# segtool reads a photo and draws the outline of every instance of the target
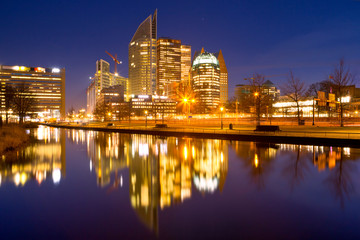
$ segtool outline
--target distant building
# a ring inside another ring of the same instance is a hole
[[[123,94],[128,97],[128,78],[123,77],[115,73],[115,74],[110,72],[110,64],[104,60],[101,59],[96,62],[96,71],[87,89],[87,113],[91,115],[94,111],[97,103],[101,94],[101,91],[110,87],[119,85],[123,86]],[[124,98],[124,96],[121,97]]]
[[[98,102],[104,102],[109,103],[114,106],[114,105],[118,105],[118,103],[124,102],[124,87],[121,85],[116,85],[106,88],[102,89],[99,97]]]
[[[261,89],[262,93],[268,95],[272,98],[273,101],[276,101],[280,96],[280,90],[269,80],[268,80],[262,85]],[[235,96],[240,102],[240,99],[243,99],[243,96],[251,94],[253,90],[253,86],[246,84],[237,84],[235,88]]]
[[[36,103],[32,108],[31,112],[41,117],[48,116],[46,117],[61,118],[65,118],[65,69],[36,67],[16,66],[6,66],[2,65],[0,68],[0,111],[5,108],[5,92],[6,86],[17,88],[24,86],[28,88],[30,95],[35,99]],[[5,111],[0,113],[5,114]]]
[[[168,38],[159,38],[157,41],[157,58],[156,91],[157,95],[165,95],[165,85],[173,83],[179,83],[181,80],[181,42],[182,41]]]
[[[110,87],[111,85],[110,65],[109,63],[102,59],[101,59],[96,62],[96,70],[94,79],[95,81],[96,92],[98,96],[100,95],[100,91],[104,88]]]
[[[198,112],[203,113],[209,113],[215,110],[219,107],[220,103],[220,67],[218,59],[212,54],[202,50],[202,53],[198,54],[194,59],[192,66],[191,73],[193,90],[195,94],[197,102]]]
[[[137,95],[151,95],[155,93],[156,89],[156,50],[157,28],[157,10],[155,10],[154,15],[151,15],[142,22],[135,33],[129,44],[129,84],[130,94]]]
[[[159,117],[163,114],[166,116],[172,115],[176,114],[176,101],[175,101],[171,99],[166,96],[148,95],[136,95],[132,97],[130,101],[131,105],[131,112],[136,116],[143,116],[145,115],[145,111],[148,111],[148,115],[151,115]]]
[[[92,79],[89,86],[88,87],[86,91],[87,97],[87,108],[86,110],[87,114],[92,114],[94,112],[96,105],[97,94],[95,85],[95,81],[96,80]]]
[[[111,86],[115,86],[119,85],[123,86],[123,90],[125,98],[126,96],[127,98],[129,94],[128,89],[128,78],[126,78],[117,74],[113,74],[111,73],[112,80],[111,82]]]

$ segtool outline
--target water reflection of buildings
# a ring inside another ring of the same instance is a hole
[[[56,184],[60,182],[61,178],[65,176],[66,172],[65,149],[65,134],[64,130],[41,127],[41,126],[37,129],[32,130],[30,134],[33,134],[34,138],[37,139],[35,143],[14,152],[8,153],[2,156],[2,160],[0,164],[0,184],[3,184],[7,182],[12,182],[17,186],[21,185],[22,187],[28,180],[35,180],[40,184],[45,180],[49,178]]]
[[[228,169],[228,153],[226,141],[221,140],[191,139],[186,138],[182,139],[173,137],[162,138],[157,136],[136,135],[96,132],[87,132],[86,136],[91,169],[95,169],[100,186],[104,186],[110,184],[110,177],[112,173],[116,173],[122,169],[129,168],[129,193],[131,205],[145,225],[156,231],[158,227],[158,211],[173,204],[179,204],[192,195],[193,187],[202,193],[213,193],[218,189],[221,191],[224,185]]]

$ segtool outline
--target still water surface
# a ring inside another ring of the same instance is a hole
[[[360,239],[360,149],[355,148],[262,143],[220,140],[136,135],[40,127],[32,132],[38,141],[22,150],[2,156],[0,167],[0,231],[2,239],[20,238],[45,239],[222,239]]]

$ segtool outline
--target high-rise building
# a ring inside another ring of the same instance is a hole
[[[128,78],[126,78],[117,74],[112,74],[111,72],[111,86],[115,86],[119,85],[123,86],[124,95],[127,96],[128,96]]]
[[[220,67],[218,59],[212,54],[207,52],[204,52],[197,55],[194,59],[192,66],[191,73],[193,90],[195,94],[197,99],[198,111],[201,113],[208,113],[218,108],[220,101]]]
[[[130,94],[139,95],[145,94],[146,95],[151,95],[155,93],[156,89],[156,50],[157,28],[157,10],[155,10],[154,15],[151,15],[142,22],[138,28],[129,44],[129,84]]]
[[[123,77],[115,73],[115,74],[110,72],[110,64],[104,60],[101,59],[96,62],[96,71],[94,77],[90,83],[87,89],[87,113],[90,114],[94,112],[97,102],[100,96],[102,90],[110,87],[119,85],[123,86],[123,92],[125,96],[128,96],[128,78]]]
[[[225,105],[228,100],[228,73],[227,69],[221,49],[219,52],[215,54],[219,62],[220,70],[220,103]]]
[[[11,87],[14,89],[22,88],[27,89],[27,93],[30,97],[35,99],[35,104],[31,108],[31,113],[38,114],[40,117],[45,116],[57,118],[65,118],[65,69],[36,67],[16,66],[0,66],[0,109],[6,109],[5,102],[6,104],[6,87]]]
[[[191,46],[189,45],[181,45],[181,82],[183,82],[185,84],[189,84],[190,80],[191,59]]]
[[[181,42],[182,41],[168,38],[159,38],[157,41],[157,69],[156,93],[159,95],[165,95],[165,85],[173,83],[179,83],[181,80]]]
[[[95,82],[95,84],[97,96],[99,96],[102,89],[105,88],[109,87],[111,86],[111,82],[110,65],[109,63],[102,59],[101,59],[96,62]]]
[[[92,114],[94,112],[96,105],[97,91],[96,93],[95,81],[96,80],[92,79],[89,86],[88,87],[86,92],[87,96],[87,112],[88,114]]]

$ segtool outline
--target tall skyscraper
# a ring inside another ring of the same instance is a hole
[[[139,95],[152,95],[156,90],[156,50],[157,28],[157,10],[155,10],[154,15],[151,15],[142,22],[135,33],[129,45],[129,76],[130,94]]]
[[[91,77],[91,81],[87,89],[87,113],[90,114],[94,112],[97,103],[103,89],[108,89],[109,87],[121,85],[123,89],[124,94],[127,98],[128,94],[128,78],[123,77],[115,73],[115,74],[110,72],[110,64],[104,60],[101,59],[96,62],[96,71],[93,79]]]
[[[220,103],[220,67],[218,59],[212,54],[207,52],[202,53],[197,55],[193,61],[191,73],[192,79],[193,90],[196,96],[198,104],[198,111],[201,113],[209,113],[217,109]]]
[[[159,95],[165,95],[165,86],[172,83],[179,83],[181,80],[181,41],[168,38],[159,38],[157,41],[157,70],[156,93]]]
[[[105,88],[110,87],[111,85],[110,65],[109,63],[102,59],[101,59],[96,62],[95,82],[96,93],[98,97],[99,96],[102,89]]]
[[[191,60],[191,46],[189,45],[181,45],[181,82],[185,84],[187,84],[190,82],[190,78]]]
[[[215,54],[219,62],[220,68],[220,103],[225,105],[228,100],[228,73],[227,69],[221,49],[219,52]]]
[[[27,92],[23,94],[35,99],[35,103],[29,112],[37,114],[41,117],[46,117],[44,116],[59,118],[65,118],[65,69],[36,67],[16,66],[4,66],[0,66],[0,109],[6,109],[6,86],[16,89],[23,87],[27,88]]]

